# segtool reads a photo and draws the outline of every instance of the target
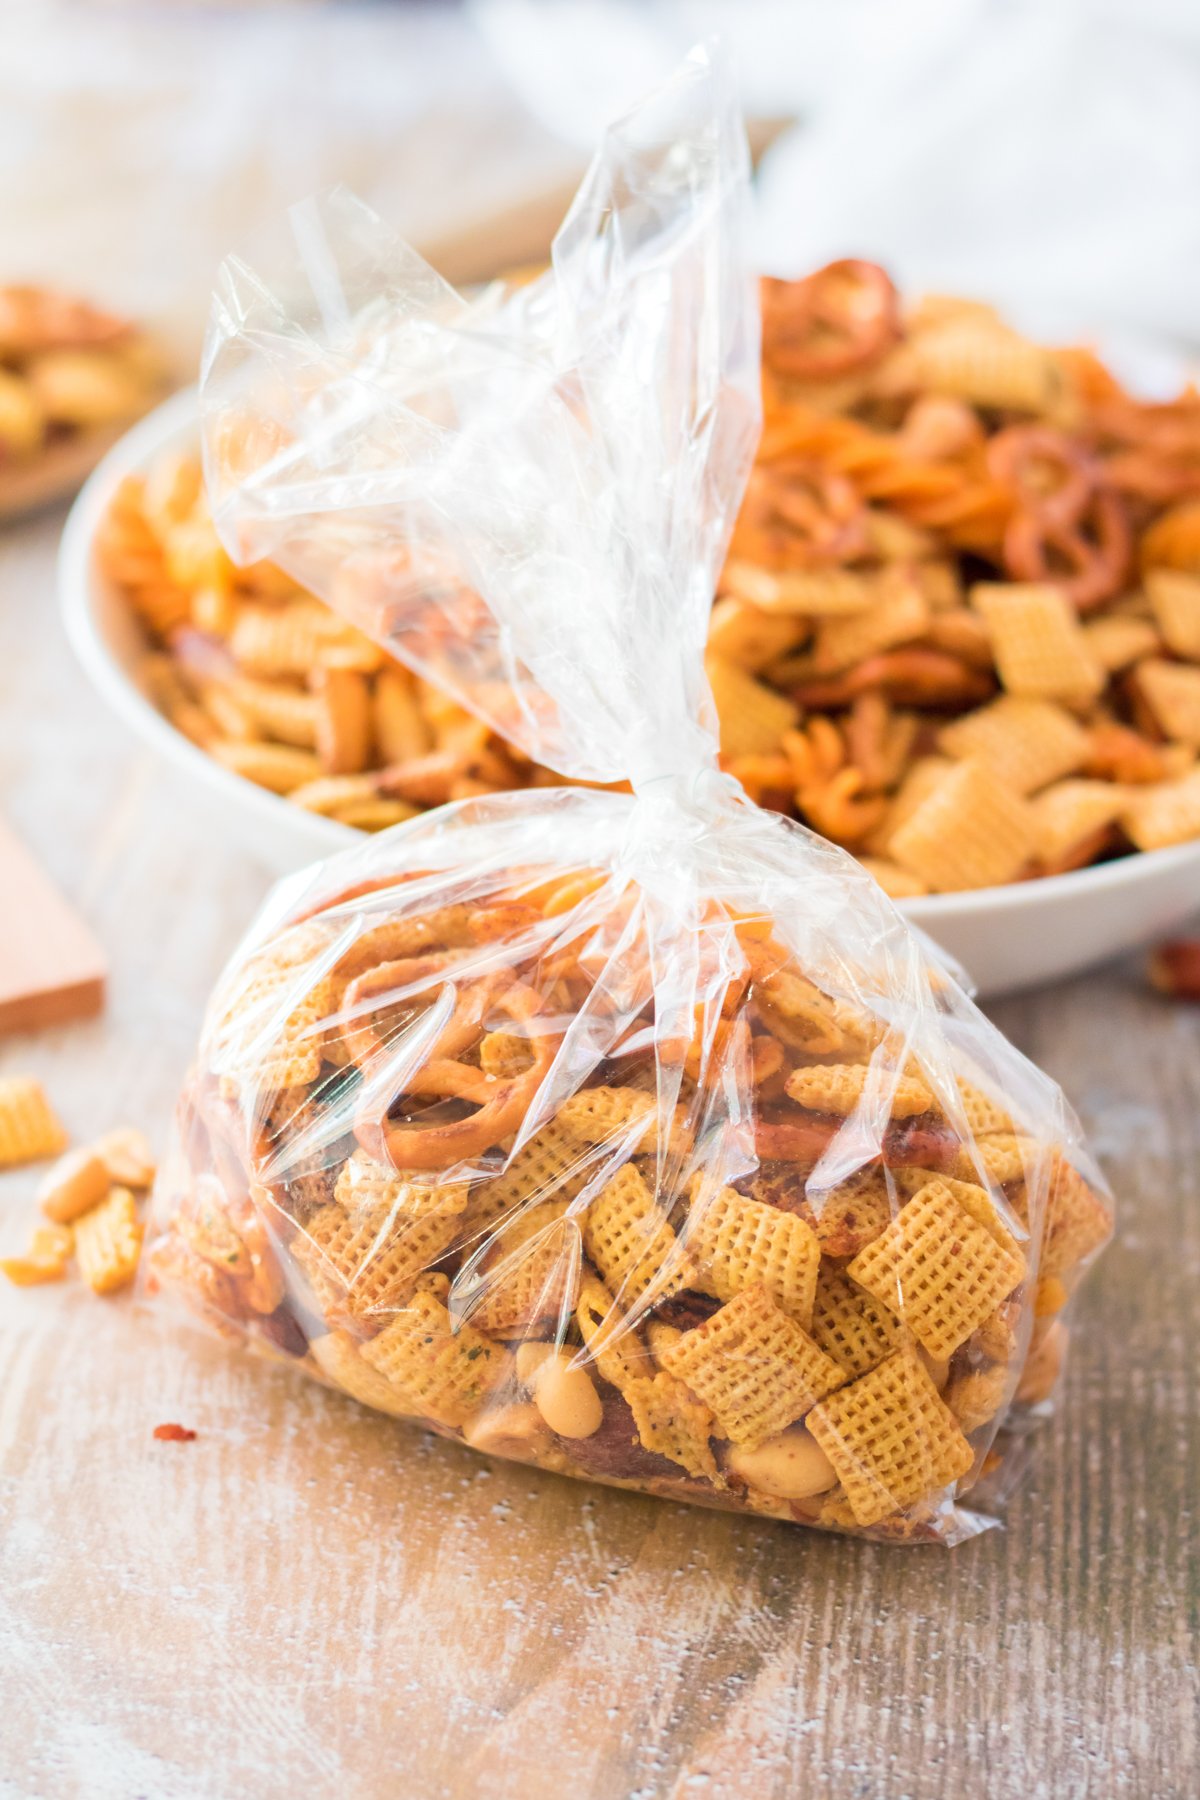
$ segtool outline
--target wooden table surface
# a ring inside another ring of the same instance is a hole
[[[1174,1009],[1148,992],[1135,961],[994,1009],[1002,1026],[1061,1080],[1085,1117],[1120,1197],[1119,1237],[1084,1289],[1075,1354],[1059,1415],[1039,1432],[1005,1525],[955,1550],[880,1548],[670,1505],[484,1461],[187,1331],[69,1286],[0,1295],[0,1796],[152,1797],[483,1796],[488,1800],[838,1796],[1024,1800],[1197,1794],[1197,1518],[1200,1483],[1196,1325],[1200,1258],[1200,1009]],[[50,515],[0,538],[0,774],[9,818],[91,920],[113,959],[110,1006],[98,1022],[0,1042],[0,1071],[41,1075],[77,1138],[128,1119],[161,1141],[208,987],[269,882],[266,870],[221,840],[84,684],[57,623],[52,562],[61,518]],[[36,1172],[0,1179],[0,1245],[23,1241]],[[190,1445],[152,1440],[164,1419],[197,1429]]]

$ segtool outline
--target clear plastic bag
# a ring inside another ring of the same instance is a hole
[[[278,886],[214,994],[156,1198],[145,1284],[369,1404],[495,1454],[644,1491],[892,1540],[958,1539],[980,1524],[960,1499],[995,1463],[998,1426],[1048,1396],[1062,1359],[1068,1293],[1111,1229],[1105,1190],[1058,1090],[999,1036],[859,866],[803,829],[757,808],[719,771],[702,651],[713,583],[750,460],[756,419],[756,295],[740,249],[747,176],[741,128],[722,72],[703,51],[607,136],[541,281],[464,302],[350,201],[298,210],[291,257],[264,276],[227,264],[206,366],[206,452],[217,520],[232,551],[282,562],[406,662],[434,676],[535,759],[589,784],[465,800],[396,828]]]

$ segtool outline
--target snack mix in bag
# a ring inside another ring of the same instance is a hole
[[[295,210],[289,267],[226,266],[205,371],[206,453],[216,519],[233,554],[269,556],[534,756],[589,786],[469,798],[386,832],[278,887],[214,994],[157,1197],[144,1281],[374,1407],[491,1453],[644,1491],[883,1539],[956,1541],[981,1523],[959,1502],[986,1467],[1000,1421],[1050,1394],[1064,1353],[1069,1293],[1110,1232],[1109,1201],[1058,1090],[1005,1042],[860,867],[803,828],[757,809],[718,768],[702,652],[713,587],[752,454],[757,418],[756,293],[740,245],[748,178],[744,139],[723,72],[700,50],[664,88],[611,129],[557,240],[552,271],[527,287],[468,303],[344,196]]]

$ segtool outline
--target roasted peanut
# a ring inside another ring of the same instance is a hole
[[[38,1200],[44,1215],[58,1223],[69,1224],[102,1200],[112,1184],[113,1177],[103,1159],[93,1149],[81,1148],[65,1153],[51,1169],[39,1189]]]
[[[527,1460],[550,1447],[550,1435],[536,1405],[524,1402],[487,1409],[463,1427],[464,1440],[473,1448],[487,1453],[520,1460]]]
[[[575,1439],[590,1437],[600,1427],[603,1417],[603,1405],[593,1382],[584,1369],[573,1366],[569,1352],[552,1352],[538,1366],[533,1378],[533,1401],[545,1422],[558,1436]]]
[[[809,1433],[801,1428],[789,1430],[768,1439],[753,1450],[732,1448],[725,1458],[725,1469],[761,1491],[778,1498],[801,1499],[827,1491],[837,1484],[837,1476],[827,1457]]]

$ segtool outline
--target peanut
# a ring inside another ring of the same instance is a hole
[[[68,1152],[57,1161],[44,1180],[37,1196],[44,1215],[58,1223],[69,1224],[102,1200],[112,1184],[112,1176],[104,1161],[93,1149],[81,1148]]]
[[[465,1441],[473,1448],[482,1452],[517,1459],[529,1459],[550,1447],[550,1436],[537,1407],[527,1401],[487,1409],[464,1425],[463,1434]]]
[[[786,1431],[766,1440],[754,1450],[732,1448],[724,1459],[727,1470],[762,1492],[784,1499],[802,1499],[826,1491],[836,1485],[837,1476],[827,1457],[808,1432],[802,1428]]]
[[[598,1430],[603,1420],[603,1405],[593,1382],[584,1369],[573,1366],[569,1353],[558,1351],[550,1354],[541,1361],[533,1376],[533,1399],[537,1410],[547,1425],[559,1436],[572,1439],[587,1438]]]

